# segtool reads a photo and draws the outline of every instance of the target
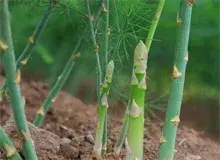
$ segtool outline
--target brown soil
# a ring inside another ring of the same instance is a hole
[[[96,159],[93,154],[94,134],[95,133],[97,116],[96,107],[92,105],[87,105],[78,99],[66,93],[61,92],[53,104],[53,107],[47,115],[45,121],[42,125],[43,129],[39,129],[29,124],[31,132],[38,154],[42,160],[81,160],[79,159],[85,160]],[[180,125],[178,132],[176,146],[175,160],[220,160],[220,142],[216,139],[214,140],[205,133],[184,125]],[[37,110],[42,103],[48,92],[48,88],[43,82],[27,81],[21,84],[22,88],[22,92],[26,99],[26,111],[27,117],[30,122],[32,121]],[[144,160],[157,160],[157,155],[159,138],[161,133],[161,122],[150,122],[146,121],[146,130],[144,136]],[[109,108],[109,118],[108,133],[109,137],[108,142],[108,154],[107,159],[112,160],[123,159],[124,155],[124,149],[119,157],[114,157],[112,153],[112,149],[120,130],[123,113],[117,115],[117,109],[113,109]],[[11,113],[11,112],[8,102],[2,102],[0,109],[0,124],[5,124]],[[8,133],[14,139],[16,147],[19,148],[16,138],[15,130],[9,122],[5,126]]]

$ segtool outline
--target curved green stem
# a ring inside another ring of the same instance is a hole
[[[152,21],[152,23],[150,27],[148,35],[146,39],[145,44],[147,52],[151,51],[150,50],[150,49],[154,35],[155,35],[156,29],[158,25],[158,23],[160,19],[161,15],[165,2],[165,0],[159,0],[159,2],[156,10],[155,15]],[[116,144],[114,148],[114,152],[118,155],[120,152],[122,146],[125,141],[125,139],[127,135],[128,130],[129,122],[128,114],[125,114],[125,116],[122,125],[121,131],[119,137],[116,142]],[[129,97],[129,102],[127,106],[127,108],[128,110],[131,102],[131,100]],[[131,86],[131,90],[133,90],[132,88]],[[130,96],[131,98],[131,95]]]
[[[2,127],[1,125],[0,127],[0,149],[1,147],[4,151],[7,159],[10,160],[22,160],[22,159],[16,149],[8,136],[5,132],[3,128]]]
[[[190,32],[191,18],[193,2],[193,0],[182,0],[180,6],[180,10],[177,16],[177,36],[175,53],[175,57],[173,69],[173,74],[171,84],[170,97],[169,95],[168,103],[163,131],[160,141],[159,156],[159,160],[165,160],[163,159],[173,160],[174,156],[175,141],[177,132],[178,125],[180,121],[179,117],[180,113],[181,106],[184,86],[185,76],[186,67],[188,59],[188,45]]]
[[[153,19],[151,24],[147,38],[145,42],[145,46],[146,46],[148,53],[150,50],[150,49],[155,33],[158,25],[159,19],[160,21],[161,13],[162,13],[165,2],[165,0],[159,0],[157,8]]]
[[[26,65],[33,51],[45,28],[51,15],[52,11],[57,3],[59,1],[51,0],[51,2],[50,4],[43,15],[40,21],[32,35],[29,37],[28,42],[25,48],[21,54],[16,61],[16,66],[17,70],[23,69],[21,68],[25,65]],[[6,92],[5,94],[7,83],[8,82],[4,82],[2,86],[1,85],[1,90],[2,96],[5,96]]]
[[[20,136],[23,150],[27,159],[36,160],[38,159],[35,150],[29,131],[27,122],[24,109],[24,106],[21,100],[21,94],[19,84],[20,78],[19,69],[16,73],[16,68],[14,52],[11,29],[10,18],[10,13],[8,7],[8,0],[1,0],[0,2],[0,6],[2,11],[1,18],[3,20],[1,28],[2,30],[2,37],[0,37],[0,49],[2,50],[3,58],[3,62],[4,62],[3,66],[5,70],[6,74],[8,88],[9,92],[10,100],[13,111],[14,118],[16,123],[16,126]]]

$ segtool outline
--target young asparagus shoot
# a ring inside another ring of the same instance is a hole
[[[56,97],[61,90],[63,86],[67,80],[72,70],[75,65],[76,62],[80,55],[80,53],[75,54],[75,52],[73,52],[73,54],[68,61],[65,67],[60,75],[57,80],[55,84],[44,101],[42,106],[37,112],[37,114],[33,122],[34,125],[39,127],[44,119],[45,116],[47,112],[50,108],[52,106],[52,102],[54,102],[56,98]],[[81,39],[79,42],[78,40],[78,45],[76,46],[75,51],[77,51],[81,43]]]
[[[175,52],[175,57],[172,76],[171,85],[170,95],[168,100],[168,104],[166,114],[165,122],[162,135],[161,137],[159,151],[159,160],[165,160],[163,159],[173,160],[174,156],[175,142],[178,125],[180,121],[179,117],[180,113],[183,93],[186,67],[188,59],[188,45],[190,32],[191,18],[193,2],[193,0],[181,0],[180,9],[179,13],[177,15],[177,40]]]
[[[94,151],[97,156],[101,156],[102,150],[105,150],[106,146],[105,143],[103,146],[103,142],[104,130],[106,120],[108,104],[108,96],[112,82],[112,80],[114,69],[114,62],[112,61],[111,60],[107,66],[106,76],[105,77],[104,82],[102,85],[102,90],[101,98],[100,102],[98,106],[98,123],[96,133],[96,137],[94,147]]]
[[[109,30],[109,0],[105,0],[105,4],[103,1],[103,12],[105,12],[104,16],[105,18],[105,29],[104,33],[105,39],[104,38],[105,44],[105,49],[104,47],[105,57],[105,61],[103,69],[105,69],[104,71],[105,75],[104,73],[105,76],[108,69],[107,67],[108,59],[108,45],[109,41],[108,43],[109,33],[110,35]],[[104,125],[103,138],[102,146],[103,144],[102,151],[102,155],[103,157],[106,153],[107,147],[107,112],[106,114],[105,121]]]
[[[146,39],[145,44],[147,52],[151,51],[150,50],[150,49],[154,35],[156,31],[156,29],[158,25],[165,2],[165,0],[159,0],[159,1],[154,17],[152,21],[152,23],[150,27],[148,35]],[[127,112],[126,110],[125,116],[123,120],[121,131],[118,139],[114,148],[114,153],[117,155],[119,155],[120,151],[122,146],[125,141],[127,135],[129,123],[129,113],[128,115],[129,106],[131,106],[132,100],[131,101],[131,96],[130,94],[129,101],[127,107]]]
[[[8,0],[1,0],[0,3],[0,8],[2,12],[1,16],[2,16],[3,23],[2,21],[1,31],[0,44],[0,48],[2,52],[3,64],[4,69],[6,73],[7,82],[10,99],[10,101],[13,111],[13,113],[16,125],[18,131],[20,136],[19,136],[22,143],[22,147],[24,152],[24,154],[27,159],[36,160],[38,159],[35,150],[29,131],[27,122],[24,110],[24,106],[22,101],[21,100],[21,95],[19,83],[20,78],[18,77],[20,76],[16,70],[16,65],[15,60],[13,43],[11,30],[10,15],[9,9],[8,6]]]
[[[146,84],[146,73],[148,54],[145,44],[144,44],[141,40],[135,49],[134,54],[134,58],[133,71],[131,85],[131,104],[129,107],[129,123],[127,137],[128,145],[128,149],[131,153],[127,153],[126,158],[128,160],[132,160],[136,159],[141,160],[143,159],[143,144],[144,122],[144,104],[145,100]]]
[[[51,2],[43,15],[39,23],[31,36],[29,37],[28,42],[26,46],[21,54],[16,61],[16,66],[17,70],[21,70],[23,66],[27,64],[28,61],[31,56],[32,52],[33,51],[45,28],[51,15],[52,11],[59,0],[51,0]],[[1,92],[2,96],[5,96],[6,94],[7,82],[4,82],[2,86],[1,87]]]
[[[4,150],[6,158],[9,160],[22,160],[22,159],[16,149],[8,136],[5,132],[3,128],[2,127],[1,125],[0,127],[0,148],[2,148]]]
[[[89,0],[85,0],[85,3],[88,14],[89,23],[92,40],[93,46],[94,48],[93,49],[95,53],[96,57],[97,67],[98,71],[97,82],[97,95],[98,101],[100,100],[100,96],[101,94],[100,89],[102,81],[102,73],[100,61],[99,52],[99,45],[97,43],[94,29],[93,20],[94,19],[92,15],[91,14],[90,9]]]

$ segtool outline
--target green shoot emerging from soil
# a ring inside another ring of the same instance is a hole
[[[107,69],[105,78],[104,82],[102,86],[102,91],[101,98],[100,102],[98,106],[98,124],[96,134],[96,138],[94,148],[94,152],[95,150],[96,155],[101,156],[101,151],[106,149],[102,149],[105,148],[106,148],[106,144],[103,144],[104,129],[106,120],[108,104],[108,96],[112,82],[112,78],[114,69],[114,62],[112,61],[111,60],[107,66]]]
[[[160,0],[158,4],[156,12],[149,31],[148,36],[145,43],[146,48],[147,52],[149,52],[156,29],[162,12],[165,1],[166,0]],[[127,135],[129,123],[129,116],[130,115],[126,114],[125,115],[123,122],[121,131],[118,139],[114,148],[114,152],[118,155],[120,152],[122,146],[125,141]],[[132,102],[131,100],[131,96],[130,94],[129,101],[127,107],[129,107],[130,106]]]
[[[146,47],[142,41],[140,41],[136,48],[134,52],[134,60],[132,77],[131,82],[131,98],[130,96],[131,101],[129,105],[129,107],[126,114],[130,115],[129,116],[129,123],[127,137],[128,146],[127,147],[128,152],[126,156],[127,160],[139,159],[139,160],[143,159],[143,144],[144,122],[144,104],[145,100],[146,82],[146,73],[148,54]]]

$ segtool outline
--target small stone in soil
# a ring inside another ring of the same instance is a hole
[[[62,138],[61,140],[61,144],[70,144],[71,140],[67,138]]]
[[[90,134],[86,136],[85,135],[85,140],[92,144],[94,144],[94,139],[92,135]]]
[[[64,154],[67,158],[72,158],[70,159],[77,158],[79,155],[79,150],[78,149],[74,147],[69,145],[70,144],[62,144],[61,147],[61,149]]]

